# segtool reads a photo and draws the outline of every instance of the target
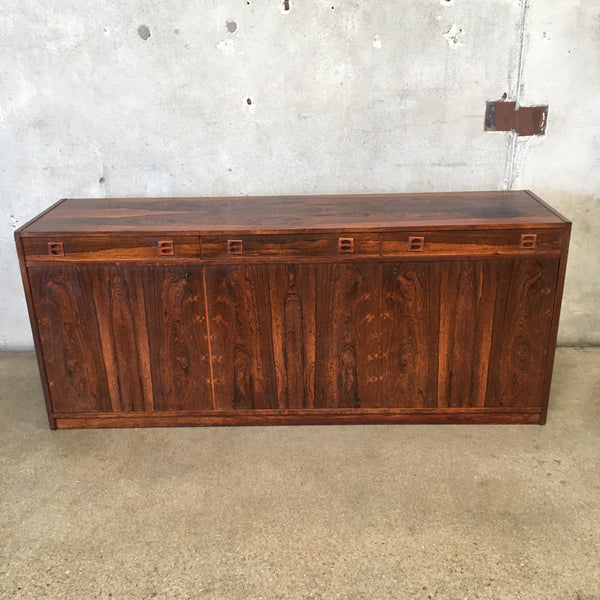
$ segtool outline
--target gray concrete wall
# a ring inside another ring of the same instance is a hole
[[[600,234],[598,214],[600,194],[599,90],[600,6],[595,0],[566,3],[559,0],[429,0],[423,1],[289,0],[289,11],[280,0],[108,0],[101,2],[3,0],[0,10],[0,271],[4,287],[0,323],[0,348],[29,348],[32,344],[12,235],[14,229],[61,197],[143,195],[219,195],[474,190],[531,188],[574,220],[574,232],[559,341],[564,344],[600,344],[598,245]],[[545,137],[515,139],[511,133],[483,132],[485,102],[505,94],[526,104],[549,103],[549,126]]]

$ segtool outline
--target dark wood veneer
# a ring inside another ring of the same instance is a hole
[[[571,223],[529,191],[443,194],[144,199],[81,199],[61,201],[17,231],[16,240],[51,428],[193,425],[343,423],[545,423]]]

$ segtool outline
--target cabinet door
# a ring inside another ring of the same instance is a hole
[[[332,408],[356,407],[373,403],[376,396],[377,360],[378,265],[374,264],[260,264],[206,267],[206,284],[213,365],[216,408],[225,409]]]
[[[161,266],[143,268],[141,284],[144,290],[145,322],[143,329],[147,332],[150,369],[152,374],[154,411],[176,411],[209,410],[213,408],[213,402],[203,276],[203,268],[199,266]]]
[[[435,407],[437,403],[437,388],[438,336],[440,314],[439,263],[426,261],[381,264],[382,274],[382,307],[381,312],[379,360],[380,366],[378,407],[418,408]]]
[[[314,407],[319,408],[368,408],[376,405],[378,370],[377,359],[379,324],[379,264],[347,264],[316,265],[316,310],[315,371],[315,393]]]
[[[439,407],[481,407],[485,405],[490,353],[492,341],[492,331],[496,308],[496,299],[503,280],[505,261],[457,261],[440,263],[438,280],[440,300],[439,341],[439,351],[437,369]]]
[[[547,401],[544,390],[550,338],[559,265],[559,259],[532,259],[502,261],[498,268],[499,282],[494,309],[495,309],[487,384],[486,406],[523,407],[542,407]]]
[[[381,317],[379,406],[416,408],[447,407],[467,408],[488,406],[539,407],[543,404],[543,389],[559,260],[524,258],[480,261],[407,262],[382,265],[382,310]]]
[[[53,408],[55,412],[120,411],[146,412],[166,410],[212,409],[212,399],[201,267],[189,271],[182,267],[161,267],[72,265],[30,268],[29,272]]]
[[[107,374],[104,362],[99,327],[93,300],[90,293],[89,273],[98,276],[107,275],[95,269],[85,269],[74,266],[54,266],[50,267],[32,267],[28,269],[38,328],[53,412],[111,411],[112,407]]]

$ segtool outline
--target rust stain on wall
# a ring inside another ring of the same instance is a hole
[[[516,110],[516,103],[503,101],[488,101],[486,105],[485,126],[485,131],[514,131],[520,136],[544,135],[546,130],[548,110],[548,106],[544,105],[527,107],[520,107]]]

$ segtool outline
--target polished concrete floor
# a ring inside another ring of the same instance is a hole
[[[151,598],[296,599],[337,598],[360,599],[600,599],[600,349],[563,349],[558,350],[547,426],[348,426],[49,431],[33,354],[0,354],[0,598],[139,599]]]

